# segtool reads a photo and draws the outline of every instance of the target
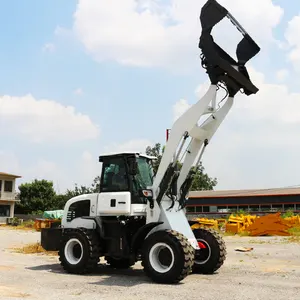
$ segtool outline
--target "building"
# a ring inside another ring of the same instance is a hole
[[[191,191],[188,198],[186,210],[188,215],[221,215],[225,216],[242,210],[250,214],[264,214],[274,212],[291,210],[296,213],[300,213],[300,188],[275,188],[273,189],[243,190],[213,191]]]
[[[0,172],[0,223],[6,223],[7,218],[12,217],[10,218],[14,217],[14,211],[15,203],[19,200],[16,200],[16,190],[15,192],[16,180],[17,178],[21,178],[21,176],[6,173]]]

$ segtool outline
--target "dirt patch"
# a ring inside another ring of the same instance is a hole
[[[47,251],[38,243],[32,243],[34,244],[29,244],[22,247],[17,247],[11,248],[11,250],[17,253],[28,254],[37,254],[37,253],[49,255],[54,256],[52,255],[57,256],[58,254],[58,253],[54,251]]]
[[[7,271],[15,269],[15,267],[11,266],[0,265],[0,271]]]
[[[5,296],[6,297],[23,298],[30,297],[31,295],[27,293],[22,293],[15,290],[18,288],[14,287],[0,286],[0,293],[1,297]]]
[[[281,269],[282,268],[272,267],[268,267],[270,268],[265,268],[261,271],[268,273],[285,273],[287,272]]]

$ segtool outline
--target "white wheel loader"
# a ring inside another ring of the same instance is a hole
[[[199,46],[202,51],[200,58],[211,82],[209,89],[203,97],[176,120],[172,127],[157,173],[153,174],[152,161],[157,158],[133,152],[101,155],[99,159],[102,165],[100,188],[98,193],[81,195],[68,200],[65,206],[61,225],[57,228],[41,229],[41,244],[45,249],[58,251],[62,267],[69,273],[82,274],[92,272],[97,266],[102,256],[112,268],[128,268],[140,260],[146,274],[156,283],[177,283],[193,272],[202,273],[213,273],[222,266],[226,255],[226,248],[223,240],[215,231],[208,229],[192,229],[193,222],[188,221],[184,209],[190,187],[204,151],[212,137],[232,107],[235,95],[241,90],[248,96],[259,91],[251,82],[245,64],[260,51],[259,47],[227,10],[216,1],[208,0],[201,10],[200,19],[202,29]],[[225,17],[229,18],[243,36],[236,49],[237,61],[231,57],[215,43],[211,34],[213,27]],[[228,92],[222,106],[217,106],[217,92],[221,86]],[[184,152],[182,167],[178,168],[178,160]],[[202,116],[207,117],[201,125],[197,124]],[[185,151],[184,144],[190,141]]]

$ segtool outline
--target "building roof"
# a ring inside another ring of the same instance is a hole
[[[300,187],[297,187],[293,188],[281,188],[259,189],[237,190],[221,190],[215,191],[211,190],[203,191],[190,191],[188,197],[191,198],[210,198],[231,197],[238,197],[261,196],[290,195],[297,195],[297,193],[300,197]]]
[[[19,175],[11,174],[10,173],[0,172],[0,176],[6,177],[17,178],[23,178]]]

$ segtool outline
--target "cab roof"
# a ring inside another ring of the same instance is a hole
[[[146,154],[142,153],[138,151],[134,152],[135,151],[124,151],[122,152],[113,152],[101,154],[99,157],[99,161],[102,158],[108,157],[119,156],[130,155],[134,155],[147,158],[148,159],[155,160],[158,158],[154,156],[150,156]]]

